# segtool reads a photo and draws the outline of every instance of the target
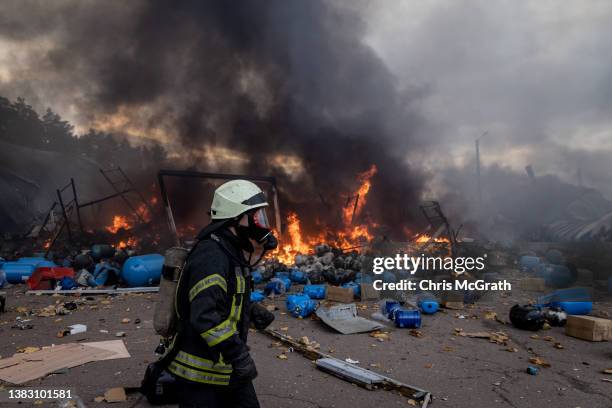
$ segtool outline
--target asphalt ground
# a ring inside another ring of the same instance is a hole
[[[263,303],[269,306],[276,306],[274,328],[297,339],[304,336],[320,345],[320,350],[341,359],[359,360],[359,366],[379,372],[405,383],[429,390],[434,396],[432,406],[458,408],[527,407],[612,408],[612,383],[601,380],[612,376],[603,374],[602,370],[612,368],[612,342],[590,342],[565,336],[563,328],[553,328],[536,333],[517,330],[505,322],[511,305],[534,299],[538,294],[513,292],[488,294],[474,306],[461,310],[444,310],[432,316],[424,316],[420,334],[390,326],[384,329],[388,337],[382,341],[367,334],[341,335],[314,318],[297,319],[287,314],[283,296]],[[155,359],[154,350],[159,340],[152,328],[153,311],[156,294],[80,297],[78,308],[65,316],[37,317],[36,312],[49,305],[75,300],[70,296],[27,296],[23,284],[8,289],[7,312],[0,315],[0,356],[7,357],[26,346],[38,347],[71,342],[114,340],[116,332],[126,332],[123,338],[131,358],[89,363],[30,382],[25,386],[52,388],[72,387],[87,407],[123,407],[150,406],[137,392],[129,392],[127,401],[118,403],[94,402],[108,389],[114,387],[138,388],[147,364]],[[267,335],[251,330],[249,345],[260,374],[254,383],[262,407],[340,407],[408,407],[413,402],[393,391],[364,389],[319,371],[310,360],[278,343]],[[465,333],[502,331],[510,338],[505,346],[485,339],[456,336],[459,329]],[[87,324],[87,333],[58,338],[56,334],[66,326],[77,323]],[[536,376],[525,373],[530,359],[537,357],[551,365],[541,368]],[[612,303],[608,297],[595,302],[595,313],[612,316]],[[377,310],[377,302],[357,302],[361,316],[368,317]],[[31,320],[32,329],[23,330],[12,328],[17,316]],[[13,406],[58,406],[56,402],[30,401]],[[498,319],[490,320],[492,312],[496,312]],[[1,384],[4,389],[12,388],[11,384]],[[564,348],[555,348],[557,342]],[[130,323],[121,322],[129,317]]]

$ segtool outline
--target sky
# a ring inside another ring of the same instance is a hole
[[[423,123],[410,131],[406,160],[431,174],[433,185],[437,171],[473,166],[475,139],[479,137],[483,165],[502,165],[520,173],[530,163],[537,174],[554,174],[568,182],[577,183],[579,168],[583,184],[600,189],[608,198],[612,196],[612,1],[579,1],[526,0],[520,1],[363,0],[353,1],[328,0],[324,3],[341,15],[348,14],[351,18],[341,23],[359,25],[359,29],[346,31],[372,53],[392,76],[392,81],[382,85],[397,87],[397,96],[408,95],[405,103],[423,119]],[[91,1],[22,2],[14,0],[0,4],[0,76],[0,94],[13,98],[24,95],[38,110],[50,105],[83,132],[90,127],[161,139],[168,137],[167,129],[145,126],[151,107],[144,104],[135,109],[121,109],[108,115],[108,106],[96,113],[88,102],[91,95],[103,93],[99,82],[90,82],[91,75],[104,76],[106,72],[94,69],[81,59],[73,58],[64,48],[58,53],[58,42],[69,43],[84,31],[67,21],[67,15],[87,23],[92,16],[85,11]],[[137,13],[135,7],[121,8],[121,2],[98,2],[102,16],[110,17],[104,30],[105,46],[112,45]],[[265,104],[265,85],[259,93],[256,79],[249,82],[248,92],[258,93]],[[393,128],[400,143],[402,121]],[[385,93],[373,96],[383,106]],[[60,66],[55,59],[60,57],[67,58]]]

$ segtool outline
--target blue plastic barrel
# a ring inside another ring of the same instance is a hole
[[[399,301],[393,300],[386,300],[385,303],[385,313],[389,319],[393,319],[393,313],[395,309],[399,309],[400,307]]]
[[[295,283],[302,284],[307,282],[307,277],[305,273],[299,270],[295,269],[290,272],[290,276],[289,277],[291,281]]]
[[[6,276],[6,280],[10,283],[22,283],[30,277],[36,269],[36,265],[34,264],[22,262],[6,262],[2,265],[2,269]]]
[[[393,315],[393,319],[397,327],[402,328],[419,328],[421,325],[421,316],[419,310],[407,310],[399,308],[394,310]]]
[[[593,306],[592,302],[588,301],[561,301],[557,302],[553,302],[549,305],[552,307],[560,308],[568,314],[575,315],[586,315],[592,312]]]
[[[519,269],[523,272],[527,272],[531,273],[535,272],[535,271],[537,267],[540,263],[540,258],[536,256],[523,255],[519,260]]]
[[[251,276],[252,276],[254,284],[258,284],[262,282],[263,281],[263,277],[262,273],[258,271],[254,271]]]
[[[439,309],[439,305],[438,301],[434,298],[429,296],[422,296],[418,298],[417,303],[418,306],[421,311],[426,314],[432,314],[436,313]]]
[[[354,296],[359,297],[360,295],[360,285],[352,281],[350,282],[348,282],[341,285],[342,288],[350,288],[353,290]]]
[[[134,256],[127,259],[123,266],[121,274],[121,279],[131,287],[147,286],[159,283],[164,260],[164,256],[157,254],[148,254],[146,255]]]
[[[326,285],[320,285],[308,284],[310,285],[305,285],[303,289],[303,293],[307,295],[312,299],[324,299],[326,295]]]
[[[302,294],[292,294],[287,297],[286,303],[287,309],[290,314],[295,317],[299,317],[304,318],[308,316],[315,311],[317,304],[308,295]]]
[[[260,302],[264,300],[265,298],[264,293],[261,291],[252,291],[250,295],[250,301],[253,302]]]
[[[16,262],[20,263],[37,264],[44,261],[48,261],[46,258],[42,257],[20,257],[22,258],[18,258]]]
[[[276,272],[275,275],[276,278],[283,278],[290,279],[290,273],[288,272]]]

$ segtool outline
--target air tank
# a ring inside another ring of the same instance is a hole
[[[159,283],[164,260],[164,256],[157,254],[145,254],[147,255],[134,256],[127,259],[123,266],[121,274],[121,279],[129,285],[127,286],[134,287],[146,286]]]
[[[187,249],[179,247],[174,247],[166,250],[161,274],[160,287],[158,301],[155,306],[154,315],[154,328],[157,333],[165,337],[172,335],[176,329],[177,321],[177,316],[174,309],[176,289],[188,254]]]

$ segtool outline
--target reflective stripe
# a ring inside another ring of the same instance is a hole
[[[236,287],[237,293],[232,298],[232,304],[229,317],[218,325],[205,332],[200,334],[210,347],[214,346],[227,339],[237,332],[237,325],[240,319],[241,315],[245,286],[245,280],[238,268],[236,271]]]
[[[183,364],[191,366],[197,369],[216,372],[216,373],[220,373],[231,374],[232,370],[232,366],[220,363],[215,364],[212,360],[205,359],[189,353],[183,351],[179,351],[175,359],[179,362]]]
[[[205,289],[214,285],[219,285],[227,293],[227,284],[225,279],[221,275],[217,274],[213,274],[204,278],[198,282],[190,289],[189,294],[189,301],[191,302],[199,293]]]
[[[212,347],[221,342],[231,337],[236,331],[233,326],[231,320],[227,319],[220,324],[205,332],[201,333],[201,335],[208,345]],[[232,311],[234,307],[232,304]]]
[[[173,361],[169,366],[168,369],[170,372],[178,376],[195,382],[211,384],[218,385],[229,385],[230,375],[217,374],[199,371],[182,365],[177,363]]]

